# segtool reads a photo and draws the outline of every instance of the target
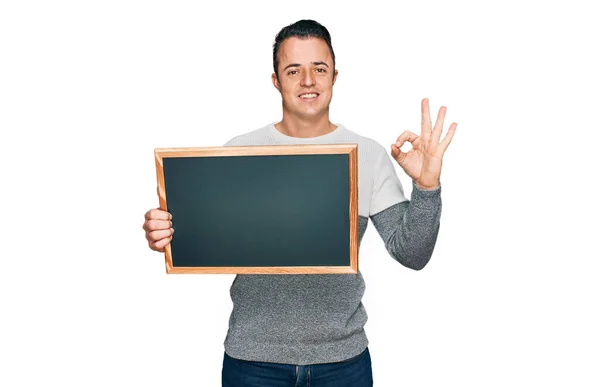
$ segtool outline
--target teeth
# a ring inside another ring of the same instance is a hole
[[[304,94],[299,97],[306,99],[315,98],[317,97],[317,94]]]

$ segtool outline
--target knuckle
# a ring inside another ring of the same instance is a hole
[[[153,243],[152,244],[152,249],[155,251],[159,251],[163,248],[158,244],[160,243],[155,242]]]
[[[148,233],[149,239],[152,243],[156,243],[157,240],[158,242],[157,233],[156,231],[152,231]]]

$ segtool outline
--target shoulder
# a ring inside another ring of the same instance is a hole
[[[341,125],[344,129],[344,140],[350,142],[357,143],[358,145],[359,152],[362,157],[367,159],[371,162],[381,161],[387,154],[386,148],[385,148],[379,143],[375,140],[371,138],[361,135],[356,132],[345,127]]]
[[[223,145],[226,146],[233,146],[248,145],[256,142],[256,139],[263,137],[267,134],[268,130],[270,124],[264,126],[236,136],[232,138]]]

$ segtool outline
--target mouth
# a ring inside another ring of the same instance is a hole
[[[318,93],[304,93],[299,95],[299,98],[304,100],[307,101],[313,101],[317,99],[319,95]]]

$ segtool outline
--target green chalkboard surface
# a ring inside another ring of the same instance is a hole
[[[155,149],[161,208],[171,213],[175,234],[165,253],[167,273],[243,273],[266,274],[357,273],[357,216],[356,144],[318,145]]]

